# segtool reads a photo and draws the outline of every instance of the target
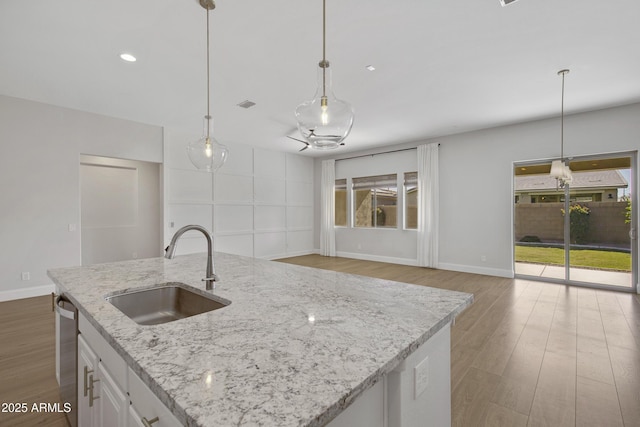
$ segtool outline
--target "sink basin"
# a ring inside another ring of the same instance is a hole
[[[133,291],[106,297],[107,301],[137,323],[143,325],[153,325],[165,323],[177,320],[222,308],[230,303],[222,301],[211,295],[201,293],[195,289],[191,290],[185,285],[177,283],[172,283],[152,288]]]

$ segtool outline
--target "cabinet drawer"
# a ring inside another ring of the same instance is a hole
[[[79,313],[79,330],[86,341],[99,357],[106,370],[110,373],[118,387],[123,390],[127,390],[127,365],[120,355],[111,347],[98,331],[94,328],[82,313]]]
[[[157,421],[151,423],[152,427],[177,427],[182,425],[174,415],[169,410],[142,381],[130,368],[129,371],[129,389],[131,405],[129,412],[130,425],[133,422],[132,418],[135,418],[136,425],[144,425],[142,418],[144,417],[149,423],[157,417]]]

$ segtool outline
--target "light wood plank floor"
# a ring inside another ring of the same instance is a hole
[[[636,295],[567,287],[558,285],[348,259],[309,255],[279,261],[472,293],[476,296],[474,304],[459,316],[452,330],[452,419],[455,426],[640,426],[640,300]],[[60,401],[54,371],[54,320],[49,296],[0,303],[0,402],[54,403]],[[43,413],[9,414],[0,412],[0,426],[66,426],[64,415]]]
[[[452,422],[454,426],[580,426],[640,426],[640,299],[635,295],[537,282],[493,277],[358,260],[311,255],[278,260],[283,262],[472,293],[475,297],[475,303],[459,316],[452,330]]]
[[[9,403],[27,403],[29,413],[9,413],[0,411],[0,426],[19,426],[23,427],[38,426],[67,427],[66,417],[62,413],[31,412],[32,405],[43,403],[60,403],[60,397],[55,376],[55,318],[51,308],[51,296],[38,297],[0,303],[0,404]]]

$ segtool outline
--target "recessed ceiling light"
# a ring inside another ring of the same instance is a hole
[[[367,65],[365,68],[370,71],[374,71],[376,68],[372,65]]]
[[[127,62],[134,62],[137,60],[136,57],[128,53],[122,53],[120,56],[121,59]]]
[[[249,100],[246,100],[236,105],[240,106],[239,107],[247,109],[251,107],[256,105],[256,103]]]

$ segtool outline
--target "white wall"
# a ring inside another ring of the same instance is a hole
[[[162,163],[163,157],[161,128],[0,95],[0,301],[50,293],[54,289],[46,274],[46,269],[80,264],[81,260],[79,224],[80,218],[79,158],[81,153]],[[30,272],[30,281],[21,280],[22,272]]]
[[[337,160],[335,164],[336,179],[347,179],[348,189],[352,178],[391,174],[397,174],[399,192],[397,222],[397,228],[370,228],[336,227],[336,245],[337,255],[345,257],[367,259],[411,265],[416,265],[417,253],[417,230],[403,230],[403,223],[404,214],[402,199],[402,187],[404,179],[404,172],[417,172],[417,162],[416,149],[398,152],[350,159]],[[348,194],[348,205],[352,204],[350,194]],[[352,223],[352,217],[347,222]]]
[[[189,224],[200,224],[214,233],[214,250],[267,259],[313,253],[313,160],[303,156],[254,148],[247,145],[224,142],[229,148],[229,158],[226,164],[214,174],[198,171],[190,164],[186,151],[187,143],[201,136],[166,130],[165,134],[166,198],[168,202],[165,223],[165,245],[180,227]],[[205,251],[204,239],[197,231],[185,234],[178,245],[177,254]]]
[[[440,243],[440,268],[509,277],[513,275],[512,214],[513,205],[512,172],[513,162],[560,157],[560,118],[544,120],[460,134],[399,146],[389,146],[377,151],[385,151],[432,142],[440,142],[440,227],[439,231]],[[625,106],[578,114],[565,117],[565,156],[634,151],[640,149],[640,103]],[[315,224],[314,247],[319,248],[319,224]],[[319,172],[321,159],[316,159],[316,177]],[[315,199],[319,206],[319,189],[316,185]],[[350,153],[342,157],[354,156],[359,153]],[[393,256],[390,251],[382,256]],[[319,207],[315,214],[319,218]],[[343,248],[337,245],[337,252]]]

